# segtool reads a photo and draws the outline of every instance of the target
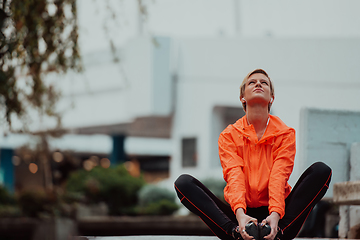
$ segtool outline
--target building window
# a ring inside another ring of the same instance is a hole
[[[182,141],[182,166],[185,167],[192,167],[196,166],[197,159],[196,142],[196,138],[183,138]]]

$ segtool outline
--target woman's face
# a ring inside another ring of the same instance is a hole
[[[271,96],[270,81],[264,74],[260,73],[255,73],[249,77],[245,85],[245,88],[244,95],[241,97],[245,99],[247,105],[255,103],[263,103],[267,106],[271,100],[272,102],[273,100],[273,96]],[[245,101],[242,98],[241,101]]]

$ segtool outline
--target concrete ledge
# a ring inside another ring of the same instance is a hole
[[[215,236],[173,236],[170,235],[166,236],[132,236],[112,237],[87,237],[88,240],[218,240],[220,239]],[[334,240],[333,238],[316,238],[316,240]],[[294,239],[301,240],[315,240],[312,238],[296,238]],[[339,238],[335,240],[350,240],[352,239],[342,239]]]
[[[37,219],[21,218],[0,218],[0,239],[19,239],[30,240],[33,235],[35,231],[35,230],[40,223],[41,222]]]
[[[171,235],[184,236],[215,236],[202,220],[193,214],[188,216],[151,216],[131,217],[127,216],[117,217],[107,217],[105,216],[81,218],[74,222],[75,232],[76,236],[100,236],[95,239],[101,239],[101,236],[108,236],[108,239],[121,239],[120,236],[126,236],[126,239],[147,239],[147,237],[139,237],[139,235],[144,236],[156,236],[158,237]],[[48,235],[57,233],[56,228],[58,225],[54,222],[58,222],[62,219],[44,219],[22,218],[0,218],[0,240],[5,239],[13,240],[18,239],[24,240],[45,239],[46,238],[33,238],[36,234],[44,233],[47,239],[58,239]],[[61,225],[61,234],[66,233],[64,228],[68,225]],[[85,240],[89,237],[75,237],[76,240]]]
[[[77,223],[79,235],[86,236],[121,236],[144,235],[172,235],[205,236],[211,236],[215,235],[211,231],[201,219],[193,214],[188,216],[153,216],[131,217],[127,216],[117,217],[110,217],[106,216],[102,217],[90,217],[78,219]]]
[[[158,236],[155,235],[151,236],[132,236],[112,237],[87,237],[88,240],[219,240],[219,238],[215,236],[174,236],[170,235],[164,236]]]
[[[341,205],[360,205],[360,181],[351,181],[347,182],[335,183],[333,189],[333,202]]]

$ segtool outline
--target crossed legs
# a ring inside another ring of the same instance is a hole
[[[286,240],[295,238],[312,209],[321,199],[327,191],[331,177],[331,170],[325,163],[317,162],[310,166],[301,176],[290,194],[285,201],[285,215],[279,222],[279,226],[283,232],[282,240]],[[219,199],[199,181],[190,175],[184,174],[179,177],[175,182],[175,189],[182,204],[195,214],[198,215],[219,238],[225,240],[233,240],[231,235],[232,229],[238,225],[235,215],[230,206],[226,204]],[[266,206],[258,208],[247,209],[247,214],[258,219],[260,221],[269,214]]]

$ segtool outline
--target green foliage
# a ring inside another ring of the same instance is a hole
[[[224,198],[224,194],[223,191],[226,185],[226,182],[223,180],[221,180],[209,178],[201,181],[212,193],[220,199],[225,202]]]
[[[158,186],[149,184],[149,185],[144,186],[139,192],[139,205],[141,206],[145,206],[158,201],[165,199],[171,202],[171,201],[174,202],[175,200],[175,196],[173,192],[167,189],[159,187]]]
[[[58,99],[59,93],[55,90],[53,85],[45,83],[44,78],[44,74],[55,71],[56,72],[65,73],[68,69],[81,70],[80,58],[78,42],[78,34],[76,0],[58,0],[54,1],[42,0],[2,0],[0,6],[0,103],[3,107],[2,112],[11,127],[11,116],[14,112],[18,117],[23,117],[28,112],[30,106],[38,110],[43,114],[54,117],[60,122],[60,115],[53,111],[54,105]],[[19,75],[24,77],[19,79]]]
[[[14,196],[11,195],[4,186],[0,186],[0,205],[13,205],[15,204],[15,200]]]
[[[50,213],[52,209],[49,209],[49,204],[51,204],[45,192],[44,191],[36,190],[29,190],[21,193],[18,199],[19,206],[25,216],[31,217],[35,217],[36,218],[40,216],[40,214],[45,212]]]
[[[65,196],[59,189],[55,189],[51,191],[47,191],[40,189],[36,190],[26,190],[19,193],[17,199],[18,207],[22,216],[37,218],[47,218],[57,216],[68,217],[72,218],[75,217],[75,206],[74,201],[69,201],[70,198]],[[14,215],[16,212],[16,208],[14,209],[7,209],[8,213],[12,211]]]
[[[21,212],[19,208],[16,205],[16,201],[13,195],[9,193],[5,187],[1,186],[0,187],[0,217],[14,217],[21,216]]]
[[[179,209],[179,207],[175,202],[167,200],[168,199],[162,199],[162,200],[155,202],[153,202],[149,204],[144,207],[140,208],[140,213],[146,215],[170,215],[172,214]]]
[[[115,168],[109,168],[95,167],[90,171],[80,170],[71,174],[66,184],[66,188],[68,192],[79,193],[83,194],[89,202],[93,203],[104,202],[108,205],[110,215],[115,215],[134,214],[134,209],[137,202],[137,194],[140,189],[145,183],[143,179],[132,177],[126,170],[123,165],[120,165]]]
[[[6,205],[0,205],[0,217],[7,217],[5,218],[14,217],[18,217],[22,216],[22,213],[18,206]]]
[[[138,210],[140,214],[149,215],[170,215],[180,208],[178,206],[175,202],[175,196],[174,192],[168,190],[154,185],[145,185],[139,192],[139,206]]]

